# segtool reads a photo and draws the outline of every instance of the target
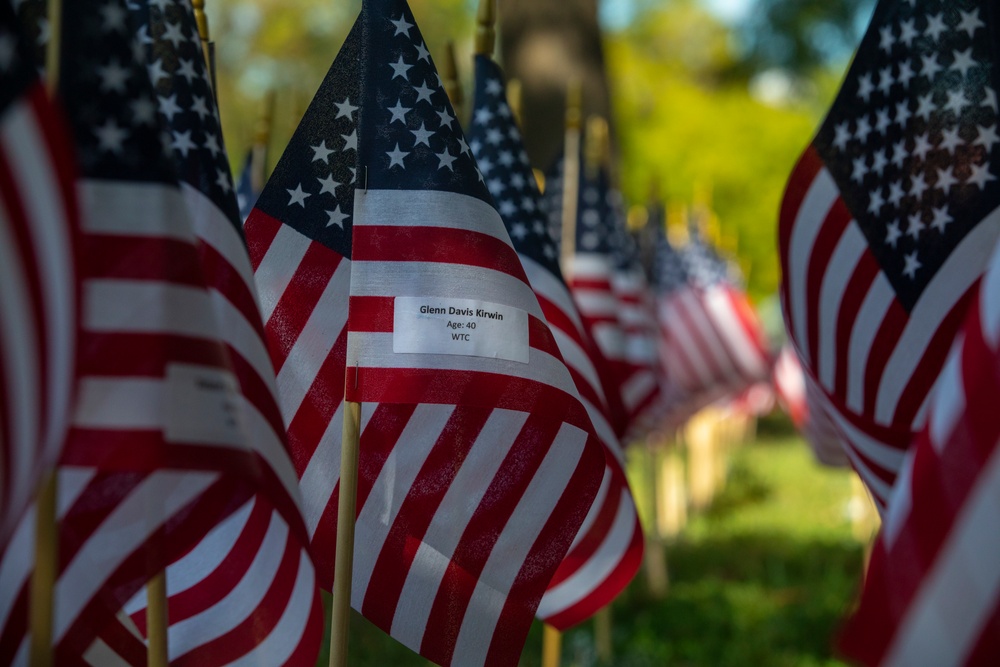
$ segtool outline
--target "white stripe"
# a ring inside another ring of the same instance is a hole
[[[311,244],[311,240],[288,225],[282,224],[277,232],[255,272],[254,277],[258,289],[263,322],[267,322],[295,275],[297,269]]]
[[[849,341],[847,375],[847,392],[846,403],[848,408],[859,415],[863,410],[863,403],[865,395],[865,373],[872,344],[881,326],[882,320],[895,298],[894,290],[883,273],[879,271],[865,296],[852,327]]]
[[[892,492],[892,488],[875,475],[873,471],[860,459],[856,450],[850,446],[845,446],[844,451],[858,475],[871,494],[876,504],[876,509],[882,514],[886,506],[886,502]]]
[[[131,333],[158,333],[197,337],[214,341],[220,340],[208,292],[202,287],[193,287],[147,280],[92,279],[85,282],[83,325],[85,329],[96,332]]]
[[[575,397],[577,393],[569,373],[561,360],[535,348],[529,348],[529,362],[525,363],[501,359],[456,355],[415,353],[411,354],[397,354],[392,351],[393,333],[349,332],[347,350],[347,367],[390,369],[417,369],[491,373],[538,382],[554,387]]]
[[[434,404],[421,404],[416,407],[407,424],[385,461],[364,505],[358,515],[356,524],[353,571],[352,606],[360,611],[377,560],[402,504],[411,490],[414,481],[427,457],[439,438],[454,410],[454,406]]]
[[[611,271],[611,263],[608,257],[602,254],[588,253],[584,253],[578,252],[572,257],[570,262],[571,270],[570,274],[574,280],[590,280],[597,279],[599,280],[610,279]]]
[[[837,244],[823,277],[818,305],[818,331],[819,335],[817,357],[814,363],[820,382],[829,391],[833,390],[838,352],[836,342],[838,315],[848,283],[853,275],[861,258],[868,247],[866,239],[856,224],[852,221],[848,225]]]
[[[575,287],[572,292],[573,299],[580,312],[589,317],[617,317],[620,305],[619,300],[610,292],[601,289]]]
[[[527,413],[496,409],[491,413],[438,506],[413,559],[400,594],[390,634],[403,644],[418,650],[441,582],[468,524],[494,478],[501,474],[501,466],[517,439],[528,417]]]
[[[964,334],[960,332],[937,381],[933,394],[933,408],[930,413],[929,431],[930,443],[938,454],[942,453],[958,421],[966,409],[966,400],[962,369]]]
[[[315,535],[320,521],[329,504],[336,485],[339,482],[344,403],[341,399],[300,479],[300,485],[303,500],[302,505],[303,515],[308,532],[312,539]]]
[[[28,227],[40,272],[46,328],[48,364],[46,389],[48,397],[46,440],[42,445],[45,460],[53,460],[62,446],[69,415],[76,335],[76,319],[74,259],[69,232],[68,213],[64,207],[62,198],[57,195],[62,189],[55,175],[55,167],[50,163],[45,138],[38,119],[27,103],[19,103],[8,109],[3,127],[4,141],[18,158],[17,169],[12,170],[11,175],[22,195],[28,219],[32,222]],[[6,287],[6,281],[0,281]]]
[[[894,484],[889,501],[880,537],[889,551],[895,548],[895,543],[911,512],[912,502],[912,477],[914,458],[916,447],[911,447],[907,452],[902,466]]]
[[[238,274],[256,298],[255,283],[247,249],[237,228],[214,203],[199,190],[186,182],[181,182],[181,190],[191,216],[195,232],[199,240],[219,253]]]
[[[619,326],[615,323],[597,323],[592,327],[591,334],[596,346],[604,358],[613,361],[619,361],[623,359],[625,343],[623,333]]]
[[[692,293],[683,293],[669,298],[665,320],[664,334],[667,338],[665,343],[669,351],[685,360],[686,364],[674,364],[671,369],[675,373],[681,369],[686,369],[681,373],[686,379],[685,386],[692,390],[710,387],[713,383],[714,374],[710,366],[711,360],[704,357],[696,340],[699,335],[687,318],[687,308],[699,308],[696,298]],[[697,377],[690,377],[687,369],[694,373]]]
[[[785,280],[788,288],[793,334],[798,344],[800,353],[807,364],[811,364],[816,351],[808,350],[808,341],[806,319],[812,305],[807,302],[806,292],[808,271],[812,260],[815,243],[825,217],[838,198],[838,191],[832,176],[825,168],[821,168],[812,183],[796,214],[791,233],[787,258],[789,270]]]
[[[567,424],[563,424],[549,451],[534,475],[512,516],[517,518],[504,527],[476,584],[456,642],[452,663],[458,665],[479,665],[484,663],[502,609],[511,588],[543,526],[564,493],[576,467],[573,463],[578,461],[587,441],[587,433]]]
[[[574,325],[578,334],[582,335],[584,331],[583,325],[571,294],[564,283],[546,269],[527,256],[519,255],[530,285],[535,292],[554,304]]]
[[[890,666],[932,665],[941,666],[964,664],[968,653],[975,645],[990,616],[1000,591],[1000,568],[996,559],[1000,550],[1000,478],[1000,450],[994,446],[994,453],[984,467],[959,514],[932,568],[914,599],[883,664]]]
[[[125,660],[101,639],[97,638],[86,651],[83,656],[84,661],[94,667],[131,667],[130,663]]]
[[[704,293],[700,294],[692,291],[683,293],[680,298],[688,315],[686,325],[692,328],[691,335],[697,337],[708,351],[708,357],[702,356],[714,382],[732,379],[737,373],[733,361],[721,337],[720,329],[724,324],[716,321],[713,311],[709,310],[709,303]]]
[[[576,341],[559,328],[550,325],[550,329],[560,352],[567,366],[579,373],[592,391],[603,401],[605,397],[598,374],[589,355],[578,345]]]
[[[641,370],[631,375],[622,385],[621,388],[622,399],[625,406],[628,411],[633,411],[641,401],[650,395],[655,389],[657,385],[657,380],[653,372],[648,370]]]
[[[217,318],[220,341],[232,347],[234,351],[248,363],[265,386],[269,394],[276,399],[277,393],[274,376],[274,369],[264,341],[259,332],[240,310],[222,292],[212,289],[208,292],[210,302]]]
[[[609,466],[605,466],[600,486],[592,504],[587,514],[567,552],[567,554],[571,553],[586,536],[597,519],[610,491],[611,485],[613,478],[613,472]]]
[[[742,368],[742,377],[738,379],[762,379],[768,375],[768,369],[766,361],[761,354],[757,343],[750,332],[745,329],[741,319],[735,311],[730,297],[725,288],[716,287],[708,289],[704,296],[707,309],[716,325],[715,329],[722,340],[729,359]],[[734,366],[737,376],[741,375]]]
[[[459,193],[429,190],[373,190],[357,190],[355,196],[355,214],[354,223],[355,227],[376,226],[422,227],[446,228],[481,233],[498,239],[511,246],[508,234],[499,214],[492,206],[479,199]]]
[[[546,591],[536,613],[538,618],[547,618],[568,608],[584,599],[618,567],[633,537],[635,530],[635,509],[627,490],[622,489],[619,504],[611,530],[597,550],[584,566],[557,586]]]
[[[884,469],[896,473],[903,462],[904,452],[872,438],[854,426],[837,410],[831,410],[827,413],[835,420],[838,429],[849,442],[869,459]]]
[[[952,252],[924,290],[908,317],[906,326],[886,365],[878,387],[875,411],[875,421],[887,425],[893,422],[898,403],[912,376],[915,369],[924,356],[931,339],[955,304],[982,275],[1000,236],[1000,209],[996,209],[965,236]]]
[[[104,583],[104,574],[112,572],[169,518],[203,492],[219,476],[213,473],[193,472],[189,471],[182,473],[158,471],[151,474],[126,497],[101,524],[79,550],[58,580],[55,593],[54,638],[60,642],[71,624]],[[114,549],[108,549],[109,544],[114,545]]]
[[[983,329],[985,337],[991,347],[996,349],[1000,344],[1000,247],[994,253],[991,264],[982,280],[980,298],[980,307],[983,318]]]
[[[36,507],[32,503],[24,513],[3,550],[0,562],[0,634],[10,619],[10,614],[19,594],[34,570],[35,552]]]
[[[290,425],[346,323],[348,312],[347,308],[351,277],[351,270],[348,263],[342,261],[328,282],[302,330],[297,336],[277,375],[277,384],[284,422]]]
[[[178,187],[161,183],[130,181],[108,181],[93,179],[84,179],[78,182],[78,189],[83,215],[82,223],[85,231],[94,234],[147,238],[168,238],[189,243],[193,246],[196,242],[193,227],[187,213],[186,203]]]

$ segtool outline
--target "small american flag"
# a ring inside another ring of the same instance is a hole
[[[1000,390],[1000,254],[996,250],[932,395],[927,423],[915,440],[900,473],[879,538],[875,544],[859,607],[848,623],[841,638],[841,647],[850,657],[865,665],[996,665],[1000,659],[1000,491],[1000,421],[996,417],[995,402]]]
[[[504,90],[503,76],[499,66],[486,56],[476,55],[476,83],[469,144],[493,196],[527,276],[596,431],[604,446],[607,463],[602,487],[579,534],[542,599],[536,616],[562,631],[590,616],[620,593],[636,573],[642,558],[643,540],[634,501],[625,478],[620,444],[611,427],[608,409],[595,361],[599,359],[558,267],[558,247],[540,205],[540,195]]]
[[[913,434],[925,421],[928,398],[1000,230],[996,210],[1000,195],[995,173],[997,137],[996,13],[989,3],[966,0],[956,2],[893,0],[880,3],[841,90],[819,132],[790,177],[780,217],[779,250],[783,271],[781,294],[787,327],[802,360],[829,399],[830,413],[845,440],[851,461],[883,510]]]
[[[252,170],[253,164],[253,148],[248,153],[245,159],[240,173],[235,185],[238,206],[239,208],[240,219],[245,222],[253,208],[260,193],[254,189],[253,184]]]
[[[10,6],[0,5],[0,286],[0,491],[0,544],[5,544],[31,501],[41,475],[55,464],[64,440],[69,417],[77,328],[78,280],[75,257],[79,224],[70,145],[62,119],[50,102],[38,76],[33,53]]]

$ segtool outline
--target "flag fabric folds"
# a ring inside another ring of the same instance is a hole
[[[889,0],[880,2],[843,85],[823,125],[790,176],[779,220],[779,254],[783,272],[781,294],[786,324],[801,359],[828,399],[830,414],[845,441],[851,461],[883,511],[908,445],[925,419],[929,396],[998,235],[997,206],[1000,195],[995,174],[997,127],[996,13],[988,3],[966,0],[950,3]]]
[[[238,320],[255,318],[256,306],[246,291],[249,281],[234,275],[245,249],[215,226],[220,217],[231,235],[237,229],[204,190],[188,181],[179,188],[174,164],[167,157],[157,113],[198,115],[178,91],[158,97],[150,86],[142,45],[132,39],[132,23],[124,3],[79,1],[63,6],[63,20],[74,29],[62,31],[60,93],[67,109],[81,175],[76,185],[81,199],[83,292],[77,398],[59,476],[60,566],[55,592],[56,664],[73,664],[81,658],[102,665],[112,656],[105,638],[130,621],[114,616],[154,573],[203,547],[206,536],[246,514],[247,503],[267,503],[298,538],[264,540],[272,548],[244,551],[256,568],[244,587],[269,575],[275,549],[294,565],[276,569],[284,574],[263,617],[225,580],[214,581],[217,606],[204,615],[191,616],[171,598],[172,620],[217,635],[205,651],[172,650],[172,664],[224,664],[245,656],[305,665],[314,663],[321,637],[321,612],[297,507],[297,483],[280,438],[283,428],[260,388],[268,371],[251,352],[254,339]],[[4,555],[0,593],[0,655],[17,663],[26,657],[26,582],[30,572],[31,520],[23,521]],[[164,26],[178,40],[197,39],[190,24],[172,19]],[[203,197],[202,226],[194,226],[185,194]],[[190,128],[187,140],[210,142],[211,124]],[[173,150],[193,150],[173,126]],[[227,168],[216,192],[232,192]],[[224,540],[216,540],[211,556],[227,553]],[[185,584],[175,576],[172,584],[179,593]],[[203,567],[211,562],[201,550]]]
[[[55,465],[66,434],[73,382],[79,290],[75,256],[79,223],[70,146],[63,119],[50,102],[38,76],[33,53],[10,6],[0,5],[0,286],[0,480],[0,544],[5,544],[34,496],[37,484],[46,470]]]
[[[583,620],[611,601],[631,580],[642,561],[643,541],[635,504],[624,475],[622,450],[611,426],[607,403],[597,369],[599,360],[559,269],[556,240],[540,206],[540,197],[515,120],[506,99],[500,66],[484,55],[475,56],[475,88],[469,144],[500,213],[525,272],[593,424],[605,450],[606,466],[601,489],[570,551],[548,587],[537,612],[538,618],[562,630]]]
[[[343,397],[363,403],[352,605],[393,637],[439,664],[515,664],[538,602],[597,494],[604,462],[601,448],[465,141],[408,6],[399,0],[368,1],[247,221],[246,226],[296,467],[306,501],[306,519],[326,586],[333,570]]]
[[[1000,252],[995,253],[931,397],[928,420],[911,448],[897,482],[882,529],[875,544],[860,604],[841,636],[841,646],[848,656],[865,665],[994,665],[1000,657],[1000,519],[1000,423],[996,418],[995,399],[1000,393]]]

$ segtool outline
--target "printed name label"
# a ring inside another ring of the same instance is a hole
[[[393,352],[398,353],[424,353],[460,355],[502,359],[527,363],[529,358],[528,333],[528,312],[511,306],[475,300],[444,298],[396,297],[394,303],[394,319]]]
[[[238,395],[238,382],[232,374],[214,368],[174,363],[167,366],[165,379],[168,389],[168,420],[165,430],[165,439],[175,442],[197,442],[219,444],[236,444],[243,441],[240,425],[240,407]]]

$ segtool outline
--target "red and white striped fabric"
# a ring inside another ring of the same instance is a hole
[[[0,213],[0,544],[5,544],[35,494],[36,485],[45,471],[56,463],[66,433],[73,383],[77,329],[78,285],[75,256],[79,224],[69,143],[61,118],[50,103],[30,59],[30,52],[18,36],[16,21],[8,7],[0,8],[0,41],[6,60],[0,70]]]
[[[824,403],[826,399],[815,380],[804,371],[793,346],[786,344],[782,349],[776,360],[773,375],[773,380],[780,402],[806,440],[818,462],[831,467],[849,467],[849,461],[845,453],[840,435],[828,414]]]
[[[927,423],[914,442],[893,492],[883,527],[875,546],[859,607],[846,626],[840,641],[843,652],[863,665],[996,665],[1000,659],[1000,428],[995,402],[1000,393],[1000,253],[996,253],[933,393]]]
[[[776,358],[772,374],[772,379],[779,402],[797,428],[803,428],[809,416],[809,408],[806,395],[806,386],[805,379],[801,365],[793,348],[787,344],[782,347]]]

